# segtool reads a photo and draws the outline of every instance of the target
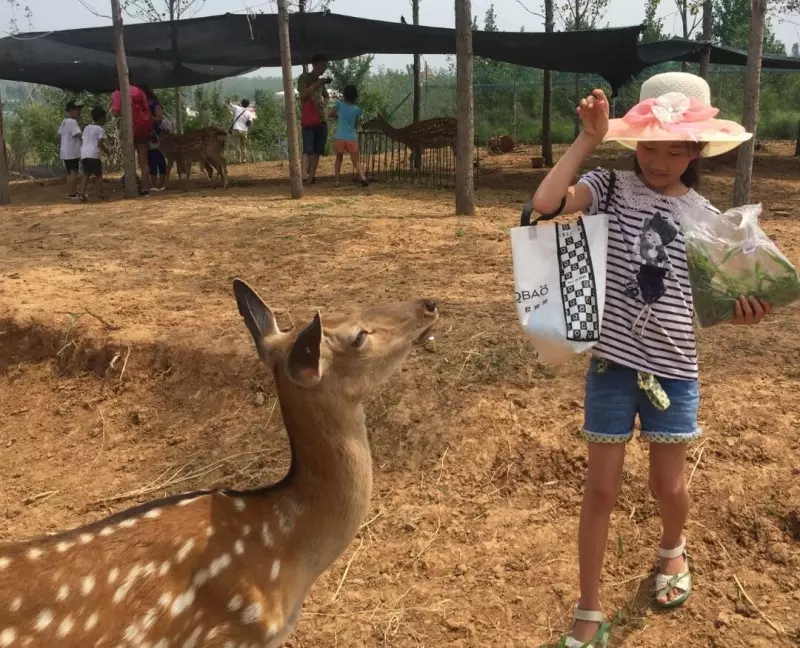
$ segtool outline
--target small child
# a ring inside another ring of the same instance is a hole
[[[83,174],[83,180],[79,198],[83,203],[88,200],[86,192],[88,183],[91,177],[99,179],[99,186],[98,197],[103,200],[103,184],[101,152],[108,153],[104,142],[105,138],[104,125],[106,121],[106,112],[101,106],[95,106],[92,110],[92,124],[86,126],[83,133],[80,155]]]
[[[356,103],[358,96],[357,88],[351,84],[344,88],[343,96],[345,101],[337,101],[330,114],[332,118],[337,118],[338,122],[334,140],[336,153],[335,168],[335,186],[339,186],[341,168],[345,152],[349,153],[353,165],[360,177],[362,186],[369,186],[359,160],[358,137],[356,131],[357,120],[363,115],[363,110]]]
[[[77,120],[80,115],[82,107],[71,100],[66,103],[65,111],[66,116],[58,128],[57,135],[60,142],[60,157],[64,162],[67,173],[67,179],[68,199],[78,199],[77,187],[81,149],[81,130]]]

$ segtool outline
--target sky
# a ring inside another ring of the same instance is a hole
[[[44,31],[110,25],[110,6],[108,0],[0,0],[0,35],[6,35],[12,15],[11,2],[18,2],[20,6],[16,11],[21,31],[29,31],[30,27],[23,15],[24,7],[29,6],[32,12],[32,28],[37,31]],[[387,0],[383,2],[366,2],[362,0],[331,0],[330,11],[337,13],[399,23],[401,14],[411,23],[411,0]],[[543,31],[543,20],[530,12],[542,13],[541,0],[497,0],[494,4],[498,29],[506,31],[518,31],[523,25],[528,32]],[[270,13],[275,11],[275,0],[206,0],[195,16],[208,16],[227,12],[244,13],[249,10]],[[644,0],[609,0],[603,26],[623,26],[641,23],[644,18]],[[420,24],[452,28],[454,24],[454,0],[420,0]],[[773,27],[789,51],[792,44],[800,41],[800,15],[779,15],[773,19]],[[681,27],[674,0],[662,0],[658,15],[664,19],[665,29],[677,33]],[[402,55],[376,55],[374,63],[375,67],[403,68],[410,63],[410,57]],[[472,10],[482,24],[483,16],[491,3],[490,0],[472,0]],[[446,57],[437,55],[423,58],[433,68],[446,66]],[[280,68],[264,68],[256,74],[280,76]],[[152,0],[157,4],[164,0]]]

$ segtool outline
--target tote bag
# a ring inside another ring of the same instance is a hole
[[[601,213],[566,223],[540,223],[556,216],[543,216],[531,222],[530,217],[532,209],[529,203],[523,211],[520,226],[511,229],[512,256],[516,307],[522,328],[531,340],[541,362],[548,364],[560,364],[592,348],[599,341],[605,300],[607,253],[609,218],[607,214],[616,179],[612,172],[604,207]]]

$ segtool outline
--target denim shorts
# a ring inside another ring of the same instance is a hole
[[[584,420],[583,435],[586,441],[604,443],[625,443],[632,438],[635,418],[638,413],[643,441],[658,443],[688,443],[702,435],[698,424],[699,390],[697,380],[686,380],[657,377],[658,381],[670,400],[670,406],[663,411],[656,408],[643,390],[638,387],[637,370],[604,360],[599,361],[602,370],[598,370],[598,358],[592,357],[587,375],[584,405]]]
[[[308,155],[324,155],[326,148],[328,132],[328,125],[324,122],[316,126],[310,127],[303,127],[301,132],[303,149],[303,154]]]

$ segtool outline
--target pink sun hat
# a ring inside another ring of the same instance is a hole
[[[703,157],[718,156],[731,150],[753,137],[737,122],[715,118],[720,109],[711,106],[710,89],[705,80],[694,74],[679,72],[669,72],[656,75],[644,82],[640,92],[640,100],[624,117],[609,120],[609,129],[603,141],[615,141],[624,146],[635,150],[638,142],[649,141],[688,141],[706,144],[701,153]]]

